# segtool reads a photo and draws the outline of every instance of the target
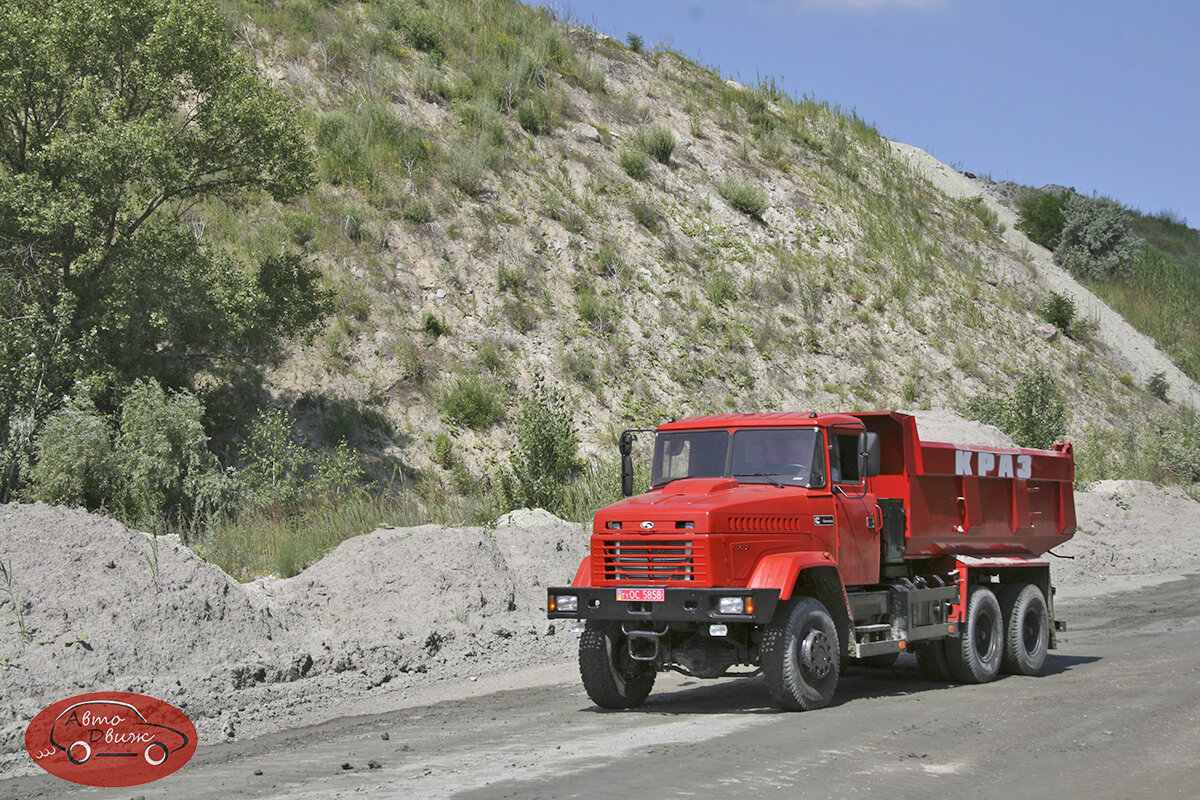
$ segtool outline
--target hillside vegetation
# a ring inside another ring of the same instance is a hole
[[[667,49],[632,47],[507,0],[337,2],[224,0],[230,42],[260,67],[313,144],[312,189],[274,196],[252,186],[235,202],[216,194],[164,209],[187,230],[201,253],[219,250],[235,264],[287,264],[291,338],[249,359],[254,369],[151,376],[171,391],[129,377],[98,397],[76,388],[69,402],[46,409],[29,441],[96,442],[113,485],[81,488],[70,467],[87,454],[5,445],[25,476],[11,493],[109,507],[137,524],[191,532],[193,544],[236,575],[295,571],[341,538],[384,523],[491,518],[508,507],[537,499],[579,519],[616,494],[614,441],[621,430],[697,413],[771,409],[976,408],[1013,419],[1024,403],[1057,398],[1065,408],[1056,430],[1081,440],[1081,474],[1195,481],[1187,459],[1200,445],[1196,422],[1132,382],[1079,328],[1066,335],[1047,334],[1041,311],[1052,298],[1000,239],[996,215],[982,202],[951,201],[897,161],[872,125],[826,102],[788,97],[771,79],[743,87]],[[179,438],[151,448],[139,433],[154,416],[178,421]],[[126,453],[150,453],[168,467],[160,477],[132,475]],[[1114,438],[1131,418],[1147,422],[1128,453]],[[310,270],[320,270],[307,308],[295,292]],[[1164,441],[1182,448],[1182,461],[1160,458]],[[123,500],[118,488],[132,483],[149,488]]]

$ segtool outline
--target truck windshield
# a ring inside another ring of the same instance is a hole
[[[656,436],[652,486],[657,487],[678,479],[701,477],[725,477],[730,436],[729,432],[724,430],[705,430],[666,433]]]
[[[732,433],[724,430],[680,431],[661,434],[656,438],[652,486],[656,488],[677,479],[703,477],[733,477],[743,483],[766,483],[788,486],[808,486],[811,476],[816,478],[816,485],[824,485],[824,467],[818,432],[812,428],[766,428],[738,430]],[[815,462],[818,466],[815,477],[812,466]]]

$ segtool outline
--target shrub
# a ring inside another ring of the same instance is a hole
[[[426,311],[423,316],[422,321],[422,330],[431,337],[435,339],[440,337],[449,333],[449,327],[437,314],[432,311]]]
[[[336,503],[356,490],[364,491],[369,488],[369,483],[365,485],[365,476],[359,462],[358,453],[343,441],[334,446],[309,453],[308,470],[310,474],[307,482],[306,493],[320,504]]]
[[[224,479],[215,456],[208,450],[208,438],[202,424],[204,406],[189,392],[168,393],[152,380],[135,382],[122,405],[117,453],[121,464],[122,480],[116,498],[123,517],[128,521],[179,527],[184,534],[204,519],[225,510],[226,498],[221,488]]]
[[[449,470],[454,464],[453,445],[451,438],[448,433],[442,432],[434,436],[433,447],[433,458],[434,462],[443,469]]]
[[[288,412],[282,408],[270,407],[261,410],[257,418],[251,423],[247,436],[238,449],[238,454],[244,465],[238,476],[240,487],[251,505],[262,507],[274,505],[283,511],[294,507],[300,496],[302,471],[306,458],[305,450],[293,437],[293,422]]]
[[[630,50],[631,50],[635,53],[642,53],[644,48],[644,38],[635,32],[627,32],[626,38],[626,42]]]
[[[1084,486],[1097,480],[1110,479],[1132,479],[1164,484],[1193,485],[1200,480],[1200,417],[1189,411],[1176,414],[1163,413],[1147,419],[1135,416],[1127,417],[1117,430],[1091,427],[1075,443],[1077,484]]]
[[[1076,305],[1072,298],[1058,292],[1052,292],[1040,309],[1040,313],[1045,320],[1052,324],[1066,335],[1070,335],[1073,330],[1076,316]]]
[[[524,101],[518,106],[517,113],[519,124],[528,132],[535,135],[549,133],[551,129],[551,115],[550,110],[543,97],[539,95]]]
[[[1058,246],[1065,223],[1064,206],[1067,200],[1068,193],[1043,192],[1029,192],[1020,198],[1018,205],[1019,220],[1015,227],[1022,231],[1034,242],[1052,251]]]
[[[1054,252],[1055,262],[1079,278],[1102,280],[1125,275],[1131,270],[1134,259],[1142,245],[1141,240],[1132,233],[1126,208],[1116,201],[1105,197],[1091,198],[1073,194],[1066,201],[1064,209],[1065,222],[1059,243]]]
[[[510,457],[510,472],[503,473],[501,479],[501,493],[508,508],[524,507],[545,509],[554,513],[562,513],[563,487],[579,473],[582,467],[577,454],[579,443],[567,398],[561,390],[548,387],[542,374],[537,374],[531,390],[522,401],[517,423],[516,437],[517,443]]]
[[[1157,372],[1147,381],[1147,391],[1156,398],[1162,401],[1167,401],[1170,387],[1164,372]]]
[[[422,224],[431,222],[434,218],[432,208],[428,201],[424,199],[416,199],[407,203],[403,206],[402,213],[403,218],[411,222]]]
[[[496,385],[477,376],[458,376],[436,399],[436,403],[444,419],[448,424],[459,425],[478,430],[489,428],[504,417],[504,411]]]
[[[402,32],[413,47],[419,50],[440,55],[444,52],[437,21],[430,12],[418,6],[411,0],[391,0],[381,5],[380,12],[383,24],[390,30]]]
[[[48,418],[36,439],[37,460],[31,471],[30,497],[43,502],[96,509],[107,503],[120,480],[119,465],[113,445],[113,433],[109,422],[95,407],[89,397],[83,396],[68,399],[64,407]]]
[[[718,184],[718,190],[721,195],[731,206],[753,218],[761,221],[762,215],[768,207],[768,198],[764,189],[748,181],[731,176]]]
[[[664,126],[656,125],[648,129],[639,132],[633,141],[636,147],[660,163],[669,164],[673,152],[676,146],[676,141],[672,132]]]
[[[712,277],[705,288],[706,293],[709,299],[715,306],[722,307],[738,298],[738,289],[736,281],[728,272],[718,271]]]
[[[1064,436],[1067,424],[1067,414],[1064,396],[1051,375],[1044,367],[1038,367],[1022,376],[1007,398],[988,395],[973,397],[964,404],[964,411],[968,417],[1000,428],[1010,435],[1019,446],[1032,448],[1047,449]]]
[[[986,230],[997,234],[1001,229],[998,213],[990,206],[982,196],[977,196],[961,201],[965,209],[979,220]]]
[[[651,232],[657,232],[662,220],[662,215],[648,204],[635,202],[629,204],[629,208],[636,221]]]
[[[497,287],[500,293],[510,293],[519,295],[527,289],[530,281],[528,270],[521,266],[510,266],[502,263],[497,269]]]
[[[606,336],[614,331],[619,313],[615,304],[597,295],[592,287],[587,286],[576,289],[578,311],[581,319],[599,336]]]
[[[360,185],[368,180],[371,172],[367,159],[366,141],[357,129],[353,118],[342,110],[321,115],[317,120],[315,137],[322,177],[334,185]]]
[[[636,180],[642,180],[648,175],[650,164],[648,155],[641,150],[630,148],[623,148],[618,155],[618,161],[623,170],[632,178]]]

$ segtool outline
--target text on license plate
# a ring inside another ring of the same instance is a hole
[[[661,602],[665,600],[665,591],[661,588],[618,588],[616,591],[616,601],[642,602]]]

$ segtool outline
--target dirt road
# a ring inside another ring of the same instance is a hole
[[[156,784],[124,790],[76,790],[52,777],[0,780],[0,797],[43,798],[400,798],[797,797],[861,796],[928,797],[931,793],[978,798],[1047,797],[1125,798],[1193,796],[1200,777],[1200,754],[1195,746],[1200,711],[1200,577],[1098,599],[1060,600],[1058,611],[1071,628],[1042,678],[1007,678],[984,686],[950,686],[926,682],[906,658],[893,670],[847,673],[832,708],[805,714],[777,713],[759,679],[712,682],[665,675],[645,707],[635,712],[600,712],[585,697],[570,664],[519,675],[516,680],[541,685],[480,695],[371,716],[351,718],[229,745],[203,747],[189,766]]]

